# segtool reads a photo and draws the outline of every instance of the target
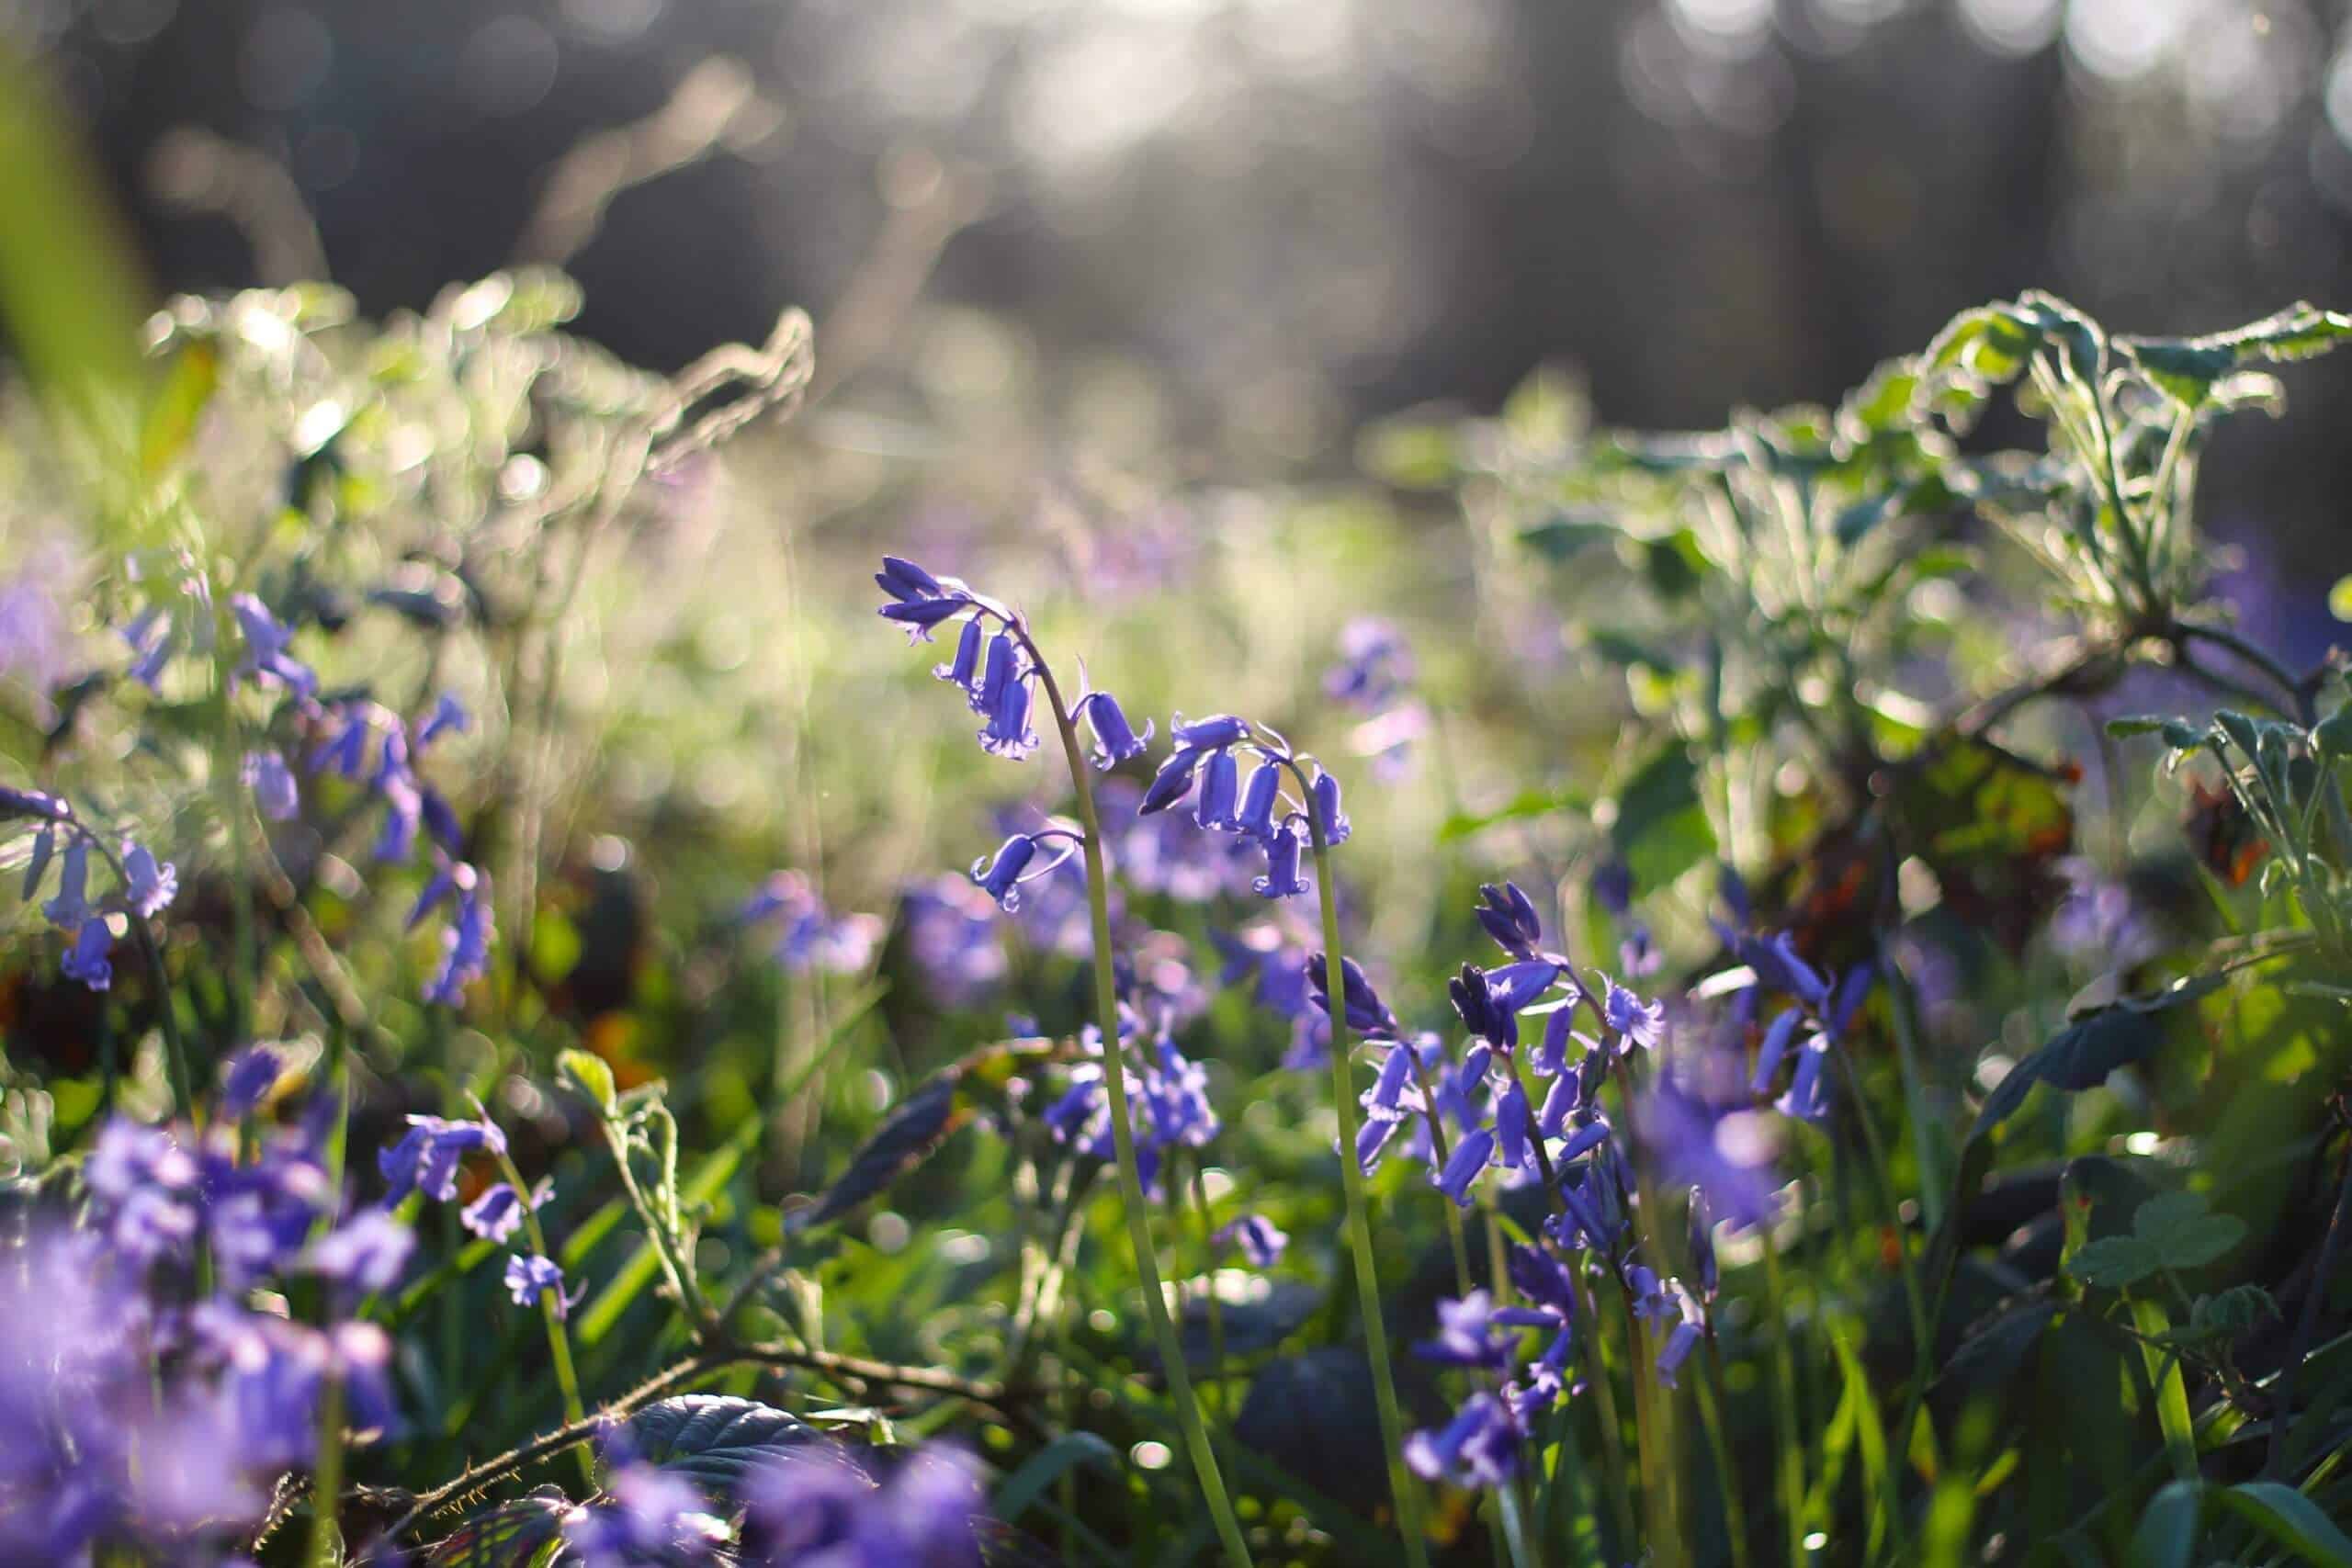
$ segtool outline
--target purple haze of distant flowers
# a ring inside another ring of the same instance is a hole
[[[965,878],[949,873],[906,889],[902,898],[911,966],[935,998],[946,1006],[967,1006],[976,1003],[1003,982],[1010,970],[993,900]]]
[[[808,879],[797,871],[778,870],[738,910],[737,919],[746,925],[775,923],[778,931],[774,955],[786,969],[796,972],[818,969],[834,973],[854,973],[866,967],[885,931],[880,918],[867,914],[832,915],[819,897]]]
[[[827,1449],[791,1451],[750,1473],[738,1492],[746,1512],[742,1561],[752,1568],[978,1568],[982,1561],[974,1522],[984,1515],[985,1500],[971,1461],[953,1446],[934,1444],[918,1450],[878,1486],[844,1457]]]
[[[727,1527],[689,1481],[637,1460],[625,1440],[607,1442],[605,1452],[611,1474],[600,1499],[575,1506],[564,1516],[561,1527],[565,1544],[585,1568],[632,1568],[650,1562],[676,1566],[720,1562],[716,1549],[728,1541]]]
[[[291,631],[275,617],[259,597],[246,592],[233,596],[230,604],[247,649],[237,673],[266,684],[277,684],[302,697],[316,694],[317,677],[304,665],[290,657]]]
[[[414,1247],[414,1235],[385,1208],[377,1207],[363,1210],[310,1247],[305,1259],[308,1269],[361,1293],[383,1292],[398,1280]]]
[[[60,600],[60,586],[67,568],[63,550],[53,547],[39,550],[17,571],[0,581],[0,676],[11,676],[22,682],[42,704],[67,672],[73,648]]]
[[[268,820],[282,821],[292,818],[300,811],[300,793],[295,775],[277,749],[262,749],[246,753],[241,770],[241,778],[253,794],[257,810]]]
[[[456,901],[455,912],[442,934],[442,960],[423,992],[426,1001],[454,1007],[462,1001],[465,988],[487,972],[494,925],[488,880],[469,864],[459,863],[450,870],[449,889]]]

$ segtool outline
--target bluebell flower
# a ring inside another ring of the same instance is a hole
[[[1796,952],[1792,937],[1783,931],[1766,938],[1742,934],[1735,941],[1735,953],[1753,970],[1763,986],[1796,998],[1809,1009],[1821,1010],[1829,1000],[1827,981]]]
[[[465,988],[487,972],[491,942],[494,934],[493,917],[488,881],[468,864],[452,867],[452,886],[457,902],[456,912],[442,935],[443,960],[423,993],[426,1001],[453,1007],[461,1004]]]
[[[1775,1108],[1784,1114],[1799,1120],[1817,1122],[1826,1117],[1829,1108],[1827,1087],[1822,1078],[1830,1044],[1826,1036],[1815,1034],[1798,1052],[1796,1069],[1788,1090],[1775,1102]]]
[[[266,819],[276,821],[290,820],[300,810],[299,788],[293,773],[277,750],[266,749],[248,752],[242,762],[241,779],[253,793],[257,811]]]
[[[1457,1014],[1473,1035],[1505,1052],[1515,1049],[1519,1039],[1515,1013],[1498,1005],[1485,972],[1465,962],[1457,976],[1448,983],[1448,996]]]
[[[1570,1006],[1563,1006],[1555,1009],[1545,1017],[1544,1034],[1531,1058],[1532,1066],[1539,1075],[1549,1077],[1564,1074],[1567,1071],[1567,1047],[1572,1039],[1582,1039],[1573,1030],[1573,1016]]]
[[[1019,881],[1036,853],[1038,841],[1033,835],[1017,833],[1007,839],[991,860],[985,858],[975,863],[970,871],[971,879],[1009,913],[1018,908],[1020,901]]]
[[[1180,747],[1159,768],[1137,807],[1138,816],[1148,816],[1166,810],[1180,802],[1191,789],[1196,769],[1207,751],[1200,748]]]
[[[1677,1375],[1684,1361],[1704,1337],[1704,1315],[1697,1303],[1678,1280],[1667,1282],[1677,1316],[1657,1358],[1656,1370],[1665,1388],[1678,1388]]]
[[[1401,1122],[1375,1118],[1366,1120],[1358,1128],[1354,1152],[1360,1169],[1368,1175],[1377,1168],[1380,1159]]]
[[[1009,631],[999,631],[989,641],[982,677],[977,685],[967,684],[968,706],[975,712],[986,715],[993,713],[1000,705],[1007,689],[1018,681],[1020,659],[1018,645]]]
[[[1238,795],[1238,765],[1231,750],[1217,750],[1207,761],[1195,807],[1195,822],[1204,829],[1236,829],[1235,810]]]
[[[1634,889],[1631,867],[1624,860],[1612,858],[1595,869],[1589,885],[1593,899],[1611,914],[1623,917],[1630,909]]]
[[[256,1044],[232,1055],[224,1066],[220,1102],[220,1113],[232,1120],[241,1119],[255,1109],[277,1083],[284,1066],[279,1054],[268,1046]]]
[[[1369,1121],[1396,1122],[1403,1120],[1409,1111],[1419,1109],[1419,1098],[1413,1082],[1413,1047],[1401,1042],[1389,1045],[1373,1088],[1363,1092],[1360,1101]]]
[[[955,654],[949,662],[933,666],[933,677],[956,685],[966,693],[968,700],[977,700],[981,657],[986,634],[980,618],[976,615],[963,622]]]
[[[1341,806],[1340,787],[1335,775],[1319,768],[1309,788],[1311,816],[1315,824],[1321,829],[1324,845],[1328,848],[1346,843],[1352,830]]]
[[[946,874],[908,888],[902,896],[910,964],[928,990],[946,1006],[970,1005],[1003,982],[1009,968],[995,903],[963,875]]]
[[[327,710],[320,721],[328,727],[325,739],[312,750],[305,764],[311,773],[330,771],[356,783],[365,772],[367,745],[373,730],[364,707],[356,704],[345,704]]]
[[[1396,1020],[1377,993],[1363,968],[1352,958],[1343,958],[1340,964],[1345,1022],[1351,1030],[1366,1038],[1396,1038],[1397,1032]],[[1306,973],[1310,1000],[1326,1014],[1330,1011],[1328,986],[1328,964],[1325,954],[1317,952],[1307,959]]]
[[[553,1259],[538,1255],[519,1255],[510,1256],[503,1272],[503,1281],[516,1305],[529,1306],[542,1297],[551,1294],[559,1318],[567,1315],[579,1298],[579,1292],[565,1295],[563,1269]]]
[[[895,601],[911,601],[944,596],[948,592],[941,581],[919,565],[902,558],[887,555],[883,557],[883,570],[874,579]]]
[[[432,712],[414,728],[413,747],[418,752],[423,750],[446,733],[464,733],[470,726],[470,717],[463,705],[454,694],[445,692],[438,696]]]
[[[1278,898],[1301,895],[1311,890],[1312,885],[1302,876],[1300,867],[1301,847],[1299,835],[1285,822],[1264,841],[1267,864],[1267,873],[1252,881],[1253,891],[1262,897]]]
[[[776,960],[788,970],[798,973],[816,968],[836,973],[853,973],[864,969],[885,933],[879,918],[860,913],[836,917],[826,908],[808,878],[796,870],[780,870],[772,874],[737,910],[736,920],[746,925],[775,921],[780,930],[774,950]]]
[[[1635,922],[1619,945],[1620,964],[1627,978],[1643,978],[1657,973],[1664,964],[1664,954],[1655,944],[1647,925]]]
[[[126,672],[130,678],[153,692],[159,689],[161,673],[179,644],[177,627],[162,606],[151,605],[120,628],[120,636],[132,658]]]
[[[1040,739],[1029,722],[1032,702],[1029,680],[1019,676],[1003,684],[989,711],[989,722],[978,734],[981,747],[990,754],[1016,761],[1023,760],[1036,750]]]
[[[1619,1054],[1628,1054],[1635,1047],[1654,1051],[1663,1041],[1666,1013],[1662,1000],[1645,1001],[1624,987],[1611,983],[1603,1008],[1609,1027],[1620,1033]]]
[[[1516,1419],[1503,1401],[1493,1393],[1475,1393],[1443,1427],[1414,1431],[1404,1441],[1404,1459],[1414,1473],[1429,1480],[1443,1480],[1470,1489],[1506,1485],[1516,1472],[1521,1434]]]
[[[1480,886],[1481,903],[1475,913],[1484,931],[1508,953],[1523,961],[1537,957],[1535,948],[1541,938],[1541,922],[1532,900],[1514,882],[1499,886],[1489,884]]]
[[[477,1149],[502,1156],[507,1147],[503,1131],[492,1121],[453,1121],[432,1115],[410,1114],[408,1132],[398,1144],[379,1152],[379,1168],[388,1183],[387,1203],[396,1203],[413,1190],[436,1201],[447,1201],[456,1195],[458,1168],[465,1154]]]
[[[1699,1295],[1703,1302],[1712,1303],[1718,1292],[1720,1278],[1712,1208],[1704,1187],[1694,1185],[1689,1189],[1686,1220],[1689,1255],[1699,1281]]]
[[[1413,1354],[1419,1359],[1440,1364],[1498,1371],[1507,1369],[1511,1356],[1511,1342],[1497,1331],[1495,1305],[1490,1292],[1478,1289],[1457,1300],[1442,1300],[1437,1303],[1438,1333],[1434,1338],[1413,1345]]]
[[[122,863],[127,880],[122,895],[130,908],[139,918],[152,918],[172,903],[177,889],[175,867],[168,863],[159,863],[152,852],[143,846],[126,840],[122,852]]]
[[[61,961],[61,972],[65,978],[78,981],[92,991],[103,991],[110,988],[112,971],[109,957],[114,939],[108,920],[104,916],[93,914],[83,920],[72,943]]]
[[[305,1256],[305,1268],[357,1293],[373,1294],[389,1290],[398,1281],[415,1247],[413,1233],[383,1207],[369,1207],[357,1213],[311,1245]]]
[[[1271,1269],[1280,1261],[1290,1237],[1262,1215],[1250,1214],[1239,1217],[1219,1230],[1215,1238],[1219,1244],[1237,1247],[1250,1267],[1261,1270]]]
[[[1792,1007],[1782,1010],[1765,1030],[1760,1042],[1750,1083],[1750,1094],[1760,1096],[1769,1091],[1804,1016],[1802,1008]]]
[[[1579,1112],[1580,1118],[1574,1132],[1567,1134],[1555,1160],[1555,1166],[1564,1167],[1601,1146],[1611,1136],[1612,1127],[1607,1117],[1596,1110]]]
[[[462,1226],[479,1237],[503,1245],[522,1224],[526,1215],[525,1200],[511,1184],[503,1181],[492,1184],[460,1212]],[[544,1181],[531,1195],[528,1208],[537,1209],[544,1202],[551,1190]]]
[[[1494,1132],[1480,1126],[1464,1133],[1454,1145],[1443,1168],[1431,1176],[1431,1185],[1446,1194],[1459,1207],[1470,1206],[1472,1187],[1492,1158],[1497,1142]]]
[[[895,602],[881,607],[878,614],[905,626],[909,633],[910,642],[933,640],[932,632],[938,625],[965,613],[968,606],[964,601],[941,598]]]
[[[1543,957],[1514,962],[1487,972],[1486,979],[1494,1009],[1500,1014],[1515,1015],[1529,1006],[1560,979],[1564,972],[1560,964]]]
[[[1189,722],[1179,713],[1171,721],[1170,738],[1182,748],[1204,751],[1220,750],[1251,737],[1249,723],[1233,714],[1217,714]]]
[[[986,1506],[971,1461],[953,1447],[933,1444],[916,1452],[878,1487],[846,1457],[821,1446],[793,1450],[751,1472],[739,1492],[746,1511],[742,1560],[749,1568],[980,1568],[981,1555],[976,1526]]]
[[[560,1521],[565,1562],[577,1562],[583,1568],[640,1568],[641,1564],[659,1563],[670,1568],[718,1563],[729,1535],[725,1520],[714,1515],[693,1483],[648,1463],[628,1462],[614,1465],[601,1496],[572,1507]]]
[[[1839,978],[1822,1031],[1833,1041],[1843,1039],[1867,999],[1875,979],[1874,965],[1865,958]]]
[[[1394,623],[1376,617],[1360,615],[1342,626],[1339,640],[1340,662],[1326,672],[1323,683],[1327,695],[1359,711],[1375,712],[1390,705],[1414,675],[1410,647]]]
[[[44,915],[52,924],[63,929],[82,928],[95,911],[86,895],[90,843],[86,837],[77,832],[69,840],[61,860],[58,892],[42,906]]]
[[[73,816],[71,807],[61,797],[44,791],[0,786],[0,820],[21,817],[28,817],[56,822],[70,821]]]
[[[1239,807],[1233,816],[1232,825],[1241,834],[1262,840],[1271,840],[1277,830],[1273,814],[1280,794],[1283,765],[1271,758],[1261,761],[1252,772],[1243,791]]]
[[[1532,1115],[1522,1084],[1514,1074],[1504,1084],[1494,1103],[1496,1145],[1500,1165],[1510,1169],[1532,1168],[1534,1162],[1529,1140]]]
[[[1107,691],[1092,691],[1080,699],[1074,716],[1083,716],[1097,741],[1090,760],[1098,770],[1107,771],[1120,762],[1142,754],[1154,732],[1154,726],[1148,719],[1140,734],[1135,730],[1116,701]]]
[[[246,646],[245,657],[237,674],[280,685],[301,696],[314,695],[318,686],[314,673],[288,655],[292,633],[277,620],[257,596],[248,592],[236,594],[230,603]]]

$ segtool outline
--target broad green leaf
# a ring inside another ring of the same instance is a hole
[[[2021,374],[2041,334],[2039,324],[2011,305],[1974,307],[1955,317],[1930,343],[1920,358],[1927,367],[1936,370],[1963,370],[1991,383],[2005,383]]]
[[[144,472],[150,479],[160,477],[176,461],[193,437],[200,419],[219,384],[220,357],[218,345],[205,338],[184,339],[146,411],[141,436],[141,456]]]
[[[1573,789],[1532,790],[1523,792],[1503,807],[1486,813],[1455,813],[1440,825],[1437,837],[1441,843],[1455,841],[1501,823],[1536,819],[1564,812],[1588,811],[1593,802],[1585,793]]]
[[[2192,1325],[2207,1336],[2236,1337],[2248,1333],[2266,1318],[2275,1321],[2281,1319],[2280,1308],[2267,1292],[2258,1285],[2244,1283],[2211,1295],[2199,1297],[2192,1308]]]
[[[2211,1213],[2204,1197],[2188,1191],[2161,1195],[2142,1205],[2133,1219],[2136,1235],[2154,1249],[2165,1266],[2177,1269],[2202,1267],[2224,1255],[2244,1237],[2245,1226],[2234,1217]]]
[[[2312,1501],[2289,1486],[2270,1482],[2251,1482],[2216,1491],[2212,1495],[2219,1504],[2244,1517],[2270,1540],[2297,1553],[2303,1561],[2329,1568],[2352,1568],[2352,1539]]]
[[[2164,1265],[2162,1256],[2148,1243],[2136,1236],[2112,1236],[2089,1241],[2077,1249],[2065,1264],[2068,1272],[2088,1284],[2110,1290],[2123,1290],[2156,1274]]]
[[[2132,1568],[2189,1568],[2194,1549],[2201,1532],[2202,1488],[2190,1483],[2175,1481],[2161,1488],[2150,1501],[2132,1537],[2130,1560]]]
[[[690,1481],[716,1500],[729,1497],[751,1469],[798,1448],[822,1440],[816,1429],[786,1411],[751,1400],[723,1395],[692,1394],[660,1400],[639,1410],[628,1421],[631,1438],[644,1460]]]
[[[1646,891],[1663,887],[1715,852],[1716,842],[1700,795],[1700,773],[1684,744],[1670,739],[1641,764],[1616,795],[1616,816],[1610,831],[1619,857],[1631,869],[1636,889]]]

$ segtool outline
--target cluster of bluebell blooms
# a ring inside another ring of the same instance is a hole
[[[285,1055],[258,1045],[230,1057],[207,1125],[146,1126],[119,1117],[106,1123],[82,1163],[74,1203],[32,1205],[15,1219],[14,1245],[0,1249],[0,1562],[66,1563],[145,1550],[162,1562],[220,1562],[263,1519],[279,1476],[311,1464],[329,1382],[337,1384],[345,1425],[361,1438],[394,1427],[390,1337],[356,1309],[398,1282],[413,1249],[411,1232],[382,1206],[352,1207],[334,1177],[335,1100],[322,1095],[292,1119],[260,1116],[284,1078]],[[314,1322],[288,1313],[289,1299],[317,1302]]]
[[[311,741],[302,764],[311,774],[334,773],[362,786],[384,809],[372,855],[380,863],[411,864],[429,840],[432,869],[407,921],[412,930],[445,902],[453,908],[442,936],[442,957],[424,985],[426,1000],[454,1006],[487,968],[494,924],[487,877],[462,855],[463,830],[447,797],[420,775],[417,764],[439,738],[468,728],[469,716],[455,697],[444,693],[429,712],[410,722],[362,696],[322,698],[317,675],[290,652],[294,634],[256,595],[241,592],[230,603],[243,650],[230,675],[233,682],[284,694],[283,724]],[[60,971],[95,990],[110,987],[116,915],[146,920],[169,906],[177,891],[175,868],[128,837],[114,862],[120,886],[108,906],[88,898],[88,862],[94,852],[107,858],[95,831],[58,795],[32,790],[0,789],[0,816],[38,819],[22,896],[35,897],[53,857],[60,867],[60,892],[42,907],[50,920],[70,933]],[[201,572],[185,570],[178,608],[151,604],[121,631],[131,658],[126,675],[152,690],[158,689],[174,654],[209,646],[210,598]],[[301,785],[280,746],[261,744],[243,754],[238,773],[261,818],[289,821],[301,811]]]

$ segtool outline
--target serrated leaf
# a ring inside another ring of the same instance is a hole
[[[616,1082],[610,1066],[600,1057],[582,1050],[567,1049],[559,1054],[557,1065],[560,1079],[586,1098],[609,1118],[617,1112]]]
[[[808,1444],[824,1440],[816,1429],[787,1412],[751,1400],[729,1396],[695,1394],[663,1399],[642,1408],[628,1419],[629,1434],[643,1460],[688,1480],[716,1500],[729,1499],[749,1470]]]
[[[529,1568],[560,1540],[562,1518],[572,1506],[568,1498],[552,1489],[544,1490],[476,1513],[465,1518],[452,1533],[431,1546],[423,1559],[427,1568]]]
[[[2112,1290],[2122,1290],[2159,1272],[2164,1259],[2153,1246],[2136,1235],[2101,1238],[2086,1243],[2066,1261],[2066,1271],[2088,1284]]]
[[[2189,338],[2125,338],[2116,344],[2155,386],[2182,404],[2192,409],[2207,401],[2217,383],[2236,371],[2258,363],[2300,360],[2329,351],[2352,333],[2352,316],[2322,310],[2307,302],[2299,302],[2270,316],[2233,330]]]
[[[2264,1319],[2278,1320],[2282,1316],[2275,1299],[2263,1287],[2246,1282],[2213,1294],[2198,1298],[2192,1308],[2192,1325],[2210,1335],[2237,1337],[2252,1331]]]
[[[2134,1217],[2134,1234],[2155,1250],[2165,1265],[2177,1269],[2197,1268],[2214,1261],[2238,1244],[2245,1234],[2245,1224],[2232,1216],[2212,1213],[2200,1194],[2182,1192],[2165,1194],[2143,1204]]]

